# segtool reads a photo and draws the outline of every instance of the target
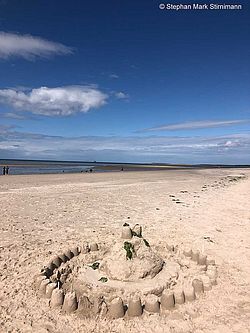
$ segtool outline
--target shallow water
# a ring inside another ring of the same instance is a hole
[[[40,161],[8,160],[0,160],[0,166],[1,164],[0,174],[3,174],[3,166],[9,166],[9,174],[15,175],[36,174],[49,174],[72,173],[76,173],[85,172],[89,170],[94,168],[94,166],[89,164],[84,163],[82,164],[78,163],[62,162]]]

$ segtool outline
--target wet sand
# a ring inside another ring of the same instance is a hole
[[[49,175],[15,176],[0,176],[0,220],[1,232],[0,255],[0,332],[158,332],[193,332],[197,333],[206,332],[237,332],[242,333],[249,332],[250,320],[250,297],[249,293],[250,271],[250,226],[249,202],[250,198],[250,169],[205,169],[203,170],[185,170],[121,172]],[[38,299],[32,285],[33,277],[49,258],[68,247],[77,244],[81,244],[84,240],[93,241],[111,240],[120,230],[121,225],[126,221],[143,224],[145,237],[150,240],[151,247],[165,243],[204,248],[207,253],[215,258],[218,268],[218,285],[195,302],[184,305],[167,316],[148,315],[135,319],[102,320],[80,319],[74,315],[63,315],[57,310],[51,310],[46,300]],[[241,179],[231,175],[245,175]]]

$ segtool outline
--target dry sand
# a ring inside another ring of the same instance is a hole
[[[248,333],[250,325],[250,242],[249,224],[250,220],[250,169],[217,169],[215,170],[183,170],[111,173],[59,175],[7,176],[0,176],[0,221],[1,231],[0,254],[0,332],[66,332],[153,332],[157,333],[192,332],[198,333],[209,332],[225,333],[229,332]],[[193,246],[204,248],[205,252],[214,257],[218,266],[218,285],[194,302],[183,305],[166,316],[155,315],[144,315],[140,318],[132,319],[104,320],[80,319],[75,315],[64,315],[58,310],[50,309],[46,300],[37,298],[32,286],[33,277],[51,257],[68,247],[86,241],[111,241],[119,231],[123,222],[139,223],[144,226],[144,237],[149,240],[152,247],[165,243]],[[243,174],[247,177],[238,181],[231,181],[227,176],[233,174]]]

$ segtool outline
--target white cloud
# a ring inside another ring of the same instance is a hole
[[[111,74],[108,76],[112,79],[117,79],[120,77],[116,74]]]
[[[164,125],[147,129],[143,130],[146,131],[162,131],[183,130],[189,130],[207,128],[230,126],[250,122],[249,118],[244,120],[228,120],[216,121],[210,120],[198,121],[186,122],[174,124]]]
[[[93,86],[67,86],[63,87],[58,87],[54,88],[42,87],[26,91],[15,89],[0,89],[0,103],[9,105],[17,110],[28,111],[34,114],[49,116],[68,116],[80,112],[86,113],[91,109],[100,107],[106,103],[108,96],[95,87]]]
[[[114,94],[116,98],[121,99],[128,99],[129,97],[129,95],[123,92],[115,92],[115,94]]]
[[[228,148],[240,146],[240,141],[238,140],[229,140],[224,143],[224,147],[227,147]]]
[[[30,117],[27,117],[27,115],[25,115],[17,113],[10,112],[6,112],[4,113],[0,113],[0,117],[5,118],[15,119],[18,120],[24,120]]]
[[[18,128],[7,126],[0,126],[0,155],[4,158],[21,158],[40,159],[77,160],[118,161],[154,162],[175,163],[220,163],[243,164],[250,164],[250,133],[243,133],[224,136],[215,136],[211,137],[199,136],[196,137],[192,136],[178,137],[172,136],[168,137],[160,136],[141,136],[126,137],[88,136],[74,137],[52,136],[33,133],[25,133],[18,130]]]
[[[12,33],[0,32],[0,58],[6,59],[13,56],[16,56],[24,58],[28,60],[31,60],[37,57],[46,58],[55,55],[65,55],[73,53],[72,48],[66,46],[60,43],[50,41],[37,37],[29,35],[21,35]]]

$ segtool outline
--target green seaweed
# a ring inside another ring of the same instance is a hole
[[[126,241],[125,243],[124,241],[124,248],[126,251],[126,259],[130,259],[131,261],[134,250],[134,247],[131,243]]]
[[[149,247],[150,247],[150,246],[149,242],[145,239],[143,237],[143,240],[146,246]]]
[[[100,264],[99,262],[97,262],[93,263],[93,264],[88,267],[90,267],[94,270],[98,269]]]
[[[136,233],[136,232],[132,230],[132,235],[139,238],[143,238],[142,237],[141,235]]]
[[[102,277],[97,281],[100,281],[104,283],[108,281],[108,278],[106,277]]]

